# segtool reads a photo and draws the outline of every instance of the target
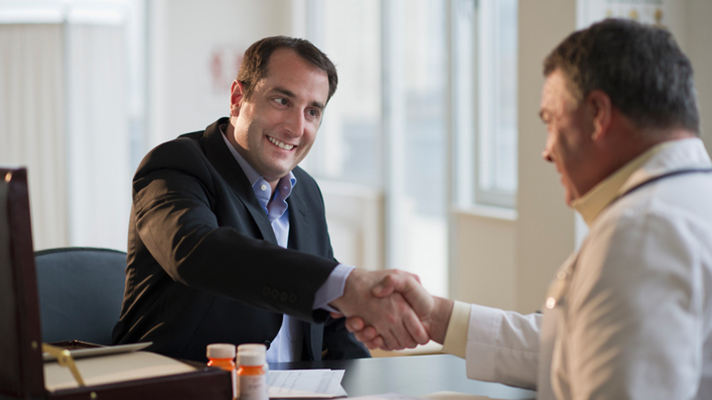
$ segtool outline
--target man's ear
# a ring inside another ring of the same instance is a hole
[[[237,117],[239,114],[240,106],[244,96],[244,86],[242,82],[238,80],[234,80],[231,86],[230,109],[230,113],[232,117]]]
[[[606,135],[609,131],[612,118],[612,106],[610,98],[606,93],[600,90],[594,90],[586,97],[586,102],[591,111],[592,115],[593,132],[592,137],[594,141]]]

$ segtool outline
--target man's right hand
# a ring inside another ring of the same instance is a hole
[[[429,340],[429,336],[421,321],[431,313],[433,306],[433,299],[421,285],[416,275],[397,270],[389,270],[369,272],[355,269],[350,274],[346,282],[343,295],[330,304],[335,307],[346,317],[355,317],[366,324],[378,334],[385,346],[391,349],[413,348],[420,344],[426,344]],[[393,292],[392,287],[397,287],[403,290]]]
[[[440,344],[444,343],[446,333],[454,303],[454,301],[430,295],[418,284],[402,275],[388,275],[377,285],[372,289],[372,294],[377,297],[386,297],[399,292],[415,308],[422,307],[419,315],[423,326],[427,331],[430,339]],[[357,339],[367,345],[371,349],[398,350],[389,344],[376,328],[368,324],[362,319],[357,316],[348,317],[345,324],[347,329],[355,334]],[[431,311],[426,314],[426,309]]]

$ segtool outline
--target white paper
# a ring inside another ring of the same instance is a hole
[[[309,370],[270,370],[267,375],[267,381],[269,388],[269,398],[331,398],[335,397],[346,396],[346,393],[341,384],[345,370],[311,369]]]

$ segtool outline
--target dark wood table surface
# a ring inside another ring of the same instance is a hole
[[[466,379],[465,361],[455,356],[444,354],[431,355],[394,357],[346,360],[332,360],[313,362],[276,363],[269,366],[273,370],[296,369],[313,369],[324,368],[345,370],[342,384],[349,397],[389,393],[398,393],[415,397],[437,392],[446,391],[480,395],[498,399],[533,399],[537,396],[535,392],[500,384]]]

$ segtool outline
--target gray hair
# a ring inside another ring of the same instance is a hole
[[[600,90],[608,94],[613,105],[641,128],[684,128],[699,135],[699,117],[691,63],[679,48],[670,32],[661,28],[641,24],[631,20],[607,19],[570,35],[549,54],[544,63],[544,75],[548,76],[556,70],[562,71],[566,78],[569,90],[579,104],[592,90]]]

